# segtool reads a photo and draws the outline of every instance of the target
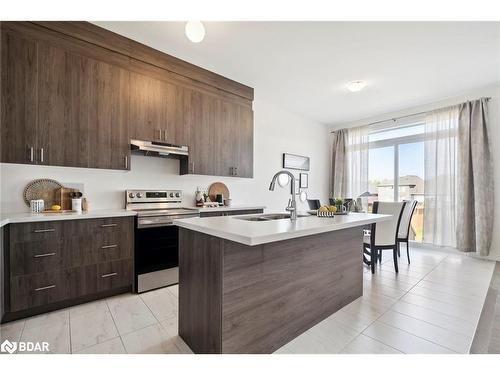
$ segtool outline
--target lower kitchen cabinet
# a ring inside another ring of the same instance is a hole
[[[107,296],[124,292],[132,289],[133,275],[134,218],[130,217],[100,219],[83,219],[33,223],[11,224],[4,228],[4,239],[3,258],[4,280],[2,293],[3,301],[2,321],[7,321],[40,313]]]

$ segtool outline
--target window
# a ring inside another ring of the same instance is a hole
[[[419,118],[403,123],[391,124],[390,128],[386,123],[372,128],[369,137],[369,190],[372,195],[368,200],[369,211],[374,201],[392,201],[415,200],[419,202],[412,220],[410,231],[410,239],[421,242],[423,237],[424,191],[424,118]]]

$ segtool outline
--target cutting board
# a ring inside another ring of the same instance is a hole
[[[78,189],[61,187],[61,188],[55,190],[54,195],[54,203],[59,205],[61,206],[61,210],[65,211],[67,210],[71,210],[72,208],[70,193],[79,191]]]
[[[225,184],[221,182],[216,182],[212,184],[211,184],[209,188],[208,193],[209,196],[211,201],[214,202],[216,201],[216,195],[218,194],[222,194],[224,199],[229,198],[230,198],[230,195],[229,190]]]

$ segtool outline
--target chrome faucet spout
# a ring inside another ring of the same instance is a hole
[[[275,186],[277,178],[282,174],[285,174],[289,176],[291,180],[291,188],[290,186],[291,200],[290,198],[287,208],[286,206],[286,211],[290,212],[290,220],[295,221],[297,217],[296,193],[295,194],[296,179],[294,175],[290,172],[285,170],[283,170],[276,173],[272,178],[269,188],[270,191],[274,191]]]

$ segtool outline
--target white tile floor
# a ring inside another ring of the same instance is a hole
[[[412,264],[407,266],[405,254],[400,260],[400,273],[395,275],[391,255],[384,255],[384,261],[373,276],[366,267],[364,274],[364,295],[281,348],[276,353],[468,353],[494,268],[494,262],[483,261],[459,254],[411,248]],[[51,353],[192,353],[189,348],[177,334],[178,287],[174,286],[138,295],[126,294],[6,324],[0,326],[0,341],[7,339],[14,341],[49,341]]]
[[[97,353],[107,354],[118,353],[174,353],[179,354],[192,352],[177,334],[177,304],[178,286],[174,286],[138,295],[126,294],[77,306],[67,309],[45,314],[6,324],[0,326],[0,341],[7,339],[14,341],[45,341],[49,342],[51,353],[79,353],[84,354]]]
[[[278,350],[277,353],[388,353],[468,353],[481,312],[495,263],[476,259],[462,254],[411,248],[411,265],[407,264],[405,253],[400,259],[400,273],[396,274],[393,267],[392,255],[385,253],[382,265],[378,266],[376,274],[372,275],[367,267],[364,273],[364,295]]]

